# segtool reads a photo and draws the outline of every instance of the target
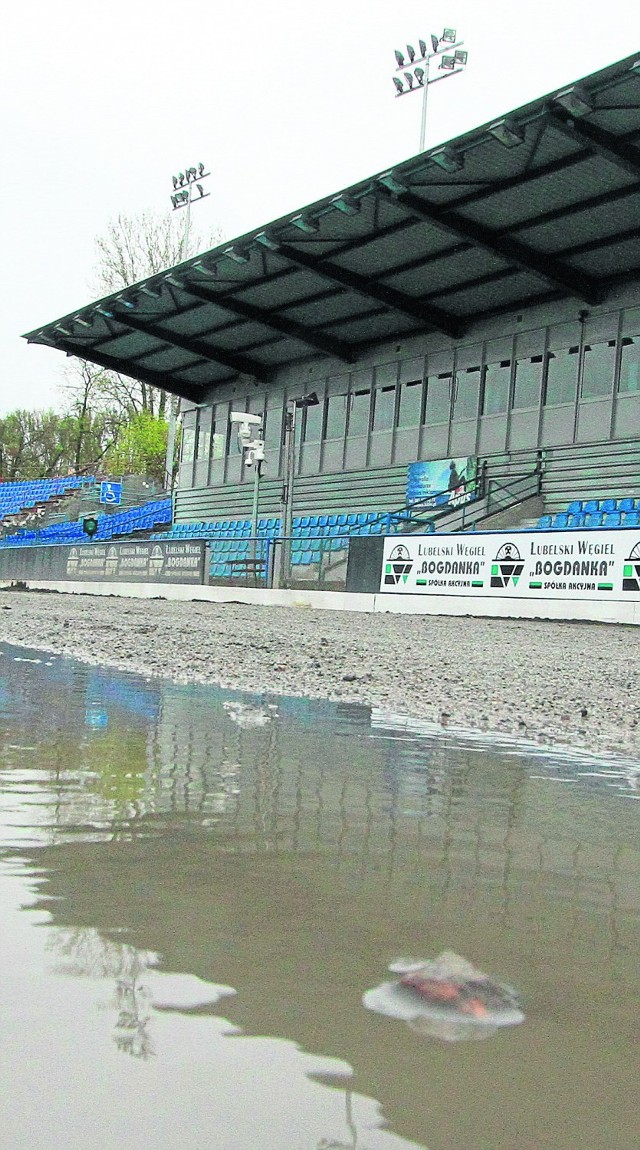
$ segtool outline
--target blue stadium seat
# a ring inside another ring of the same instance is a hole
[[[568,525],[568,514],[565,512],[560,512],[555,515],[552,526],[553,526],[553,529],[566,529]]]
[[[631,510],[633,511],[628,511],[623,514],[623,525],[625,526],[634,527],[640,524],[640,511]]]
[[[580,514],[583,510],[583,504],[582,500],[572,500],[568,505],[566,509],[568,514],[576,515]]]
[[[618,510],[622,512],[631,512],[635,510],[635,502],[633,498],[628,497],[624,497],[618,501]]]
[[[598,512],[600,508],[599,500],[595,499],[591,499],[584,503],[583,508],[583,512],[590,514]]]
[[[604,513],[604,527],[608,528],[619,527],[621,524],[621,513],[616,511]]]
[[[618,510],[617,501],[615,498],[607,498],[602,501],[600,505],[600,509],[603,513],[607,514],[616,512]]]
[[[568,527],[571,529],[578,529],[582,527],[584,523],[584,515],[580,514],[568,514]]]
[[[600,512],[596,511],[590,513],[586,511],[584,518],[584,527],[589,528],[602,527],[603,520],[603,516]]]
[[[538,519],[537,527],[544,530],[552,528],[553,516],[549,514],[544,514]]]

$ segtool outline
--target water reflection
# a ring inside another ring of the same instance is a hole
[[[40,1002],[40,1016],[67,1007],[65,1026],[75,1035],[85,1063],[106,1058],[112,1101],[123,1089],[123,1066],[144,1067],[158,1091],[184,1068],[186,1098],[213,1080],[240,1098],[233,1114],[217,1092],[218,1121],[214,1134],[200,1112],[186,1123],[172,1092],[149,1144],[238,1147],[402,1146],[564,1148],[602,1144],[628,1150],[634,1092],[631,1070],[632,1023],[627,1005],[635,992],[640,900],[639,815],[635,765],[458,738],[361,708],[300,700],[241,697],[201,686],[177,686],[81,666],[63,658],[15,663],[16,651],[3,647],[0,659],[0,850],[10,851],[10,881],[36,893],[24,915],[40,915],[49,941],[38,978],[54,981],[61,1003]],[[527,1006],[527,1025],[497,1034],[491,1042],[444,1048],[362,1007],[362,996],[397,953],[435,954],[452,948],[519,987]],[[20,978],[18,959],[0,943],[0,967]],[[600,1083],[614,1080],[619,1102],[610,1107]],[[115,1067],[100,1045],[103,1031],[119,1063]],[[98,1019],[85,1043],[80,1036],[91,1019]],[[539,1099],[545,1097],[544,1132],[540,1130]]]

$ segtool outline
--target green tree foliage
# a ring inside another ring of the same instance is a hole
[[[63,475],[72,472],[91,471],[102,466],[103,459],[114,443],[119,429],[118,420],[109,411],[59,414],[51,410],[33,411],[18,409],[0,419],[0,476],[6,481]]]
[[[133,414],[119,436],[115,445],[109,450],[105,461],[111,474],[142,474],[163,484],[168,433],[168,424],[162,417],[153,415],[147,409]]]

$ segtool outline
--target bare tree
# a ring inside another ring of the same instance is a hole
[[[206,236],[191,227],[187,236],[187,215],[185,211],[156,214],[149,210],[132,215],[121,213],[109,222],[104,232],[96,238],[97,260],[93,288],[100,296],[112,294],[173,266],[199,251],[213,246],[221,237],[213,232]],[[111,412],[114,427],[123,427],[130,418],[143,412],[162,418],[167,417],[168,392],[114,372],[96,369],[85,361],[77,361],[65,388],[70,399],[73,412],[79,417],[94,409]]]

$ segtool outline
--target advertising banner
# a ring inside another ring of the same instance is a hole
[[[640,597],[640,529],[610,530],[492,533],[390,537],[385,539],[380,589],[382,593],[423,595],[504,596],[515,598],[625,600]]]
[[[415,462],[409,465],[408,469],[406,498],[407,504],[420,503],[425,507],[456,506],[468,501],[476,495],[477,461],[474,457]]]
[[[0,578],[24,580],[39,578],[55,580],[185,583],[202,584],[204,575],[205,545],[203,541],[147,541],[85,544],[75,546],[41,546],[0,549]]]

